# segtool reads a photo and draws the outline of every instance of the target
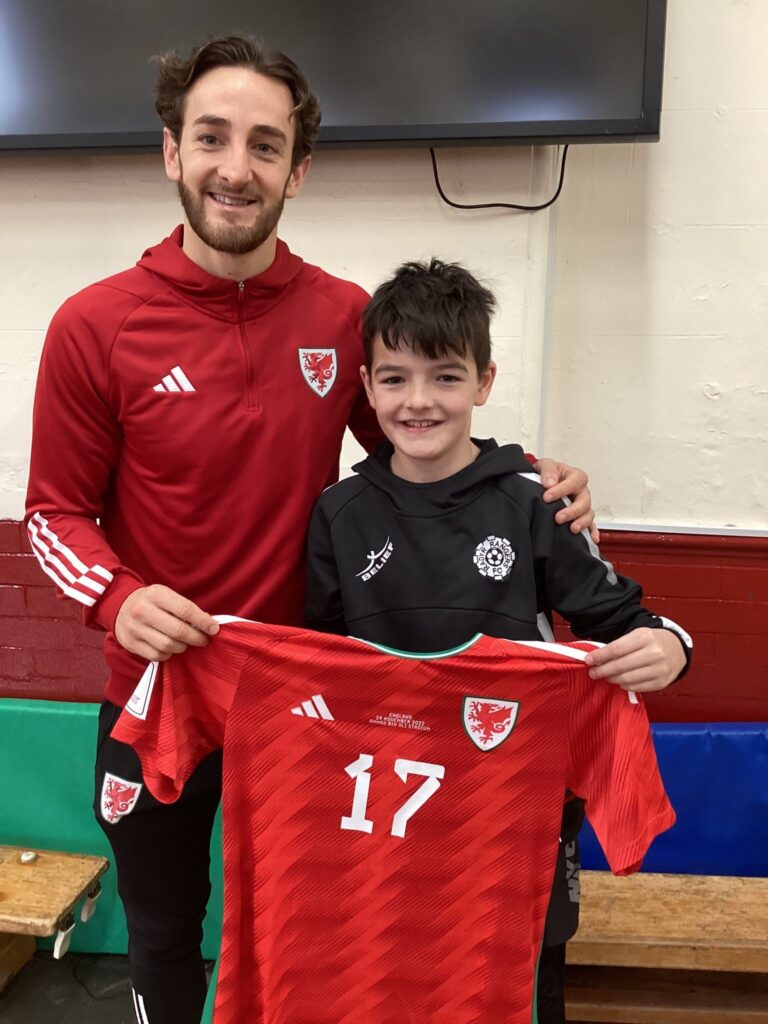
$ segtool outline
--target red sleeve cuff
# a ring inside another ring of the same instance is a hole
[[[86,625],[97,626],[106,631],[113,631],[115,620],[121,606],[128,596],[136,590],[146,585],[142,580],[128,571],[120,571],[114,578],[103,595],[93,608],[89,610],[86,616]]]

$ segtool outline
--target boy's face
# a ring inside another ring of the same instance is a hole
[[[451,351],[435,360],[416,353],[405,344],[395,351],[389,351],[378,336],[374,341],[370,374],[363,366],[361,373],[371,406],[375,409],[380,426],[396,450],[392,460],[392,472],[409,480],[425,482],[446,478],[475,460],[477,450],[470,440],[471,418],[474,407],[485,404],[491,389],[496,369],[493,363],[480,375],[472,356],[464,358]]]

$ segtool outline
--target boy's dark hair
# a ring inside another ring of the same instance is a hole
[[[296,64],[282,53],[268,49],[262,40],[254,36],[232,35],[212,39],[194,50],[187,60],[182,60],[175,51],[168,51],[158,56],[158,72],[155,87],[155,108],[163,123],[178,142],[180,138],[184,117],[184,106],[187,93],[197,79],[207,72],[219,67],[244,67],[286,84],[294,100],[293,117],[296,132],[291,162],[294,167],[311,152],[318,136],[321,114],[318,100],[310,91],[307,80]]]
[[[497,304],[493,294],[462,266],[433,258],[428,262],[407,262],[400,266],[391,278],[377,288],[362,314],[363,337],[366,367],[370,372],[374,339],[380,336],[386,348],[393,352],[404,344],[430,359],[441,357],[452,351],[464,358],[473,357],[479,374],[487,368],[491,357],[490,320]]]

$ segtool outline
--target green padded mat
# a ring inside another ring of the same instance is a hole
[[[99,704],[10,699],[0,699],[0,844],[28,846],[104,856],[111,860],[111,850],[93,815],[93,767]],[[114,867],[102,879],[102,893],[94,916],[86,925],[77,920],[70,947],[74,951],[90,953],[126,953],[127,939],[124,916],[116,891]],[[222,891],[220,818],[216,821],[212,843],[212,893],[205,925],[203,952],[208,960],[217,957],[220,942]],[[42,949],[52,946],[52,940],[38,940]]]

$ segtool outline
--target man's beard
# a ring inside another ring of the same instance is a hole
[[[269,237],[277,226],[284,206],[285,198],[284,193],[278,202],[270,206],[261,206],[254,222],[247,225],[225,224],[227,223],[211,224],[207,219],[205,211],[205,192],[201,195],[196,194],[186,187],[183,180],[178,180],[177,187],[180,199],[190,227],[205,244],[217,251],[237,255],[247,254],[259,248]],[[231,190],[221,190],[231,195]]]

